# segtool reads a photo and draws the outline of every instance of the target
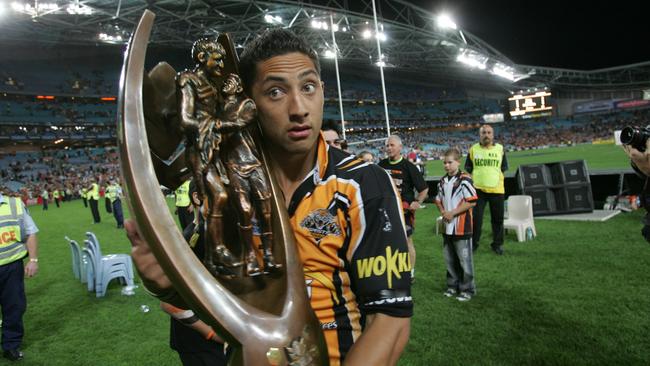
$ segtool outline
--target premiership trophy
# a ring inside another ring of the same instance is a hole
[[[257,125],[255,103],[244,94],[237,70],[238,58],[230,39],[225,33],[216,38],[203,38],[196,41],[191,49],[195,68],[178,73],[163,61],[147,73],[143,70],[146,51],[155,15],[149,11],[145,11],[127,48],[120,82],[118,141],[124,185],[128,193],[128,202],[140,232],[173,284],[174,292],[203,320],[215,328],[235,349],[229,363],[235,365],[326,365],[328,361],[326,344],[319,323],[310,306],[304,281],[304,274],[280,190],[270,171],[269,160],[265,157],[261,133]],[[204,203],[200,211],[205,227],[205,252],[202,259],[197,258],[191,250],[170,213],[160,186],[174,189],[189,177],[193,178]],[[166,301],[168,294],[154,294]]]

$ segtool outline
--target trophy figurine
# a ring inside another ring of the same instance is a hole
[[[296,249],[294,236],[279,188],[273,177],[263,146],[263,138],[257,124],[255,103],[244,94],[238,71],[238,59],[230,38],[225,33],[215,38],[201,38],[194,43],[191,54],[195,64],[193,69],[178,73],[164,61],[146,73],[144,69],[145,55],[155,16],[151,11],[145,11],[127,48],[120,84],[118,140],[123,178],[130,208],[142,238],[147,242],[174,288],[168,293],[155,295],[164,301],[178,297],[204,321],[214,327],[235,349],[229,362],[234,365],[327,365],[327,350],[320,325],[309,303],[302,265]],[[171,216],[160,186],[174,189],[190,176],[195,180],[200,195],[205,203],[201,211],[205,224],[205,254],[201,261],[193,254]]]

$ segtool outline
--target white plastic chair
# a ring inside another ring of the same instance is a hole
[[[445,232],[445,224],[442,216],[438,216],[436,220],[436,225],[435,227],[436,235],[443,235]]]
[[[508,229],[515,230],[517,236],[517,240],[520,242],[526,241],[526,229],[531,228],[533,233],[533,237],[537,236],[533,217],[532,198],[531,196],[523,195],[514,195],[508,197],[507,201],[508,209],[508,218],[504,220],[504,229]]]

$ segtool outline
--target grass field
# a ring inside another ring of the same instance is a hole
[[[578,223],[542,220],[536,221],[538,237],[533,242],[515,243],[513,233],[507,235],[504,256],[498,257],[489,252],[489,228],[475,259],[478,295],[467,304],[443,297],[445,272],[440,238],[433,235],[433,218],[438,215],[432,204],[419,212],[415,241],[418,252],[416,281],[413,288],[415,308],[410,341],[399,365],[650,365],[650,245],[639,236],[641,213],[621,214],[605,223]],[[105,298],[97,298],[72,276],[70,251],[63,236],[82,241],[85,231],[92,230],[97,234],[105,253],[128,253],[129,245],[123,231],[116,229],[114,220],[102,211],[102,223],[93,226],[90,213],[79,200],[63,204],[59,210],[52,204],[46,213],[35,207],[30,210],[40,229],[40,272],[37,277],[26,280],[28,308],[25,318],[26,335],[24,341],[25,365],[179,365],[178,357],[168,347],[168,317],[159,310],[157,301],[138,288],[135,296],[122,296],[116,283],[111,285]],[[141,304],[152,309],[147,313],[141,312]]]
[[[591,170],[616,169],[629,169],[629,160],[619,145],[599,145],[583,144],[578,146],[523,151],[507,152],[507,156],[509,167],[508,173],[514,174],[518,166],[524,164],[546,163],[570,160],[578,160],[582,159],[586,160],[587,167]],[[445,174],[441,160],[429,161],[426,166],[427,176],[441,176]],[[461,170],[464,167],[465,157],[462,160]]]

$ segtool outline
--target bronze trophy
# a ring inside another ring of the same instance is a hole
[[[127,48],[120,84],[118,140],[123,178],[130,208],[143,239],[147,241],[178,295],[203,320],[211,325],[236,349],[229,363],[235,365],[324,365],[328,363],[327,349],[320,325],[310,306],[294,236],[279,188],[270,172],[271,168],[265,156],[254,102],[244,95],[237,69],[238,58],[229,37],[223,33],[218,39],[202,38],[194,43],[192,55],[197,67],[177,74],[169,64],[161,62],[148,73],[143,70],[146,50],[155,14],[145,11]],[[191,251],[170,213],[160,186],[174,189],[190,176],[197,182],[199,194],[206,200],[201,213],[205,220],[205,255],[202,263]],[[255,222],[259,230],[259,244],[255,244],[253,232]]]

